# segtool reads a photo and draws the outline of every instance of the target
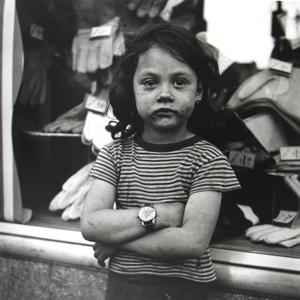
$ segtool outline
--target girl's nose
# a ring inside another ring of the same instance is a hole
[[[161,102],[162,101],[173,101],[174,99],[174,98],[171,91],[170,92],[170,87],[167,85],[163,85],[159,91],[158,95],[157,96],[156,100]]]

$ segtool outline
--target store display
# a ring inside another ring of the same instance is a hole
[[[68,132],[77,133],[82,133],[84,124],[85,123],[86,113],[87,113],[84,106],[84,103],[81,103],[66,112],[58,116],[55,121],[52,122],[45,125],[44,125],[42,130],[45,132],[52,133],[70,133]]]
[[[216,112],[220,112],[225,109],[227,103],[233,94],[246,79],[252,76],[258,72],[257,67],[255,63],[242,63],[232,62],[225,70],[221,75],[219,79],[215,82],[213,84],[210,90],[210,94],[208,95],[211,108]]]
[[[253,226],[246,230],[245,235],[248,238],[253,242],[263,242],[270,245],[282,245],[287,247],[291,247],[296,245],[296,244],[300,243],[300,228],[285,228],[277,226],[270,224],[262,224]]]
[[[277,244],[281,242],[296,238],[296,237],[300,236],[300,228],[280,228],[280,230],[273,232],[267,235],[264,239],[264,241],[268,244]]]
[[[288,77],[278,70],[270,69],[263,70],[257,73],[245,80],[229,100],[226,106],[230,111],[234,111],[239,115],[240,119],[256,139],[258,143],[274,160],[273,165],[268,167],[266,170],[270,174],[280,175],[284,178],[289,175],[299,173],[300,169],[299,161],[295,160],[282,160],[280,154],[281,148],[300,145],[300,105],[297,97],[299,88],[300,70],[294,66]]]
[[[251,240],[251,241],[256,242],[264,241],[265,237],[269,234],[279,230],[280,229],[282,229],[278,226],[275,226],[271,224],[261,224],[253,226],[246,230],[245,235],[245,236]]]
[[[108,22],[100,26],[89,29],[82,29],[78,31],[73,40],[72,49],[72,59],[73,71],[84,73],[93,73],[100,69],[105,69],[111,66],[113,62],[113,56],[117,54],[122,54],[122,35],[118,35],[120,19],[118,16]]]
[[[300,69],[294,68],[289,78],[278,74],[269,69],[260,72],[254,75],[245,81],[243,83],[231,98],[227,104],[227,108],[233,110],[238,110],[243,108],[243,106],[255,105],[267,101],[289,118],[296,122],[300,122],[300,106],[296,95],[299,95],[299,91]]]
[[[45,49],[28,49],[25,54],[24,70],[22,84],[18,98],[18,102],[22,105],[31,105],[29,106],[43,105],[47,100],[48,95],[49,83],[47,77],[47,72],[45,62],[47,58],[48,53],[44,53]]]
[[[62,229],[68,234],[69,229],[79,234],[79,222],[85,199],[92,183],[89,174],[93,162],[102,146],[112,141],[112,135],[105,129],[116,124],[109,103],[109,90],[114,70],[125,49],[125,40],[147,23],[164,21],[173,22],[190,30],[201,41],[214,37],[205,31],[206,25],[203,15],[204,1],[198,0],[25,0],[6,0],[3,5],[16,3],[21,27],[16,26],[19,18],[15,18],[15,37],[13,47],[14,56],[13,91],[14,105],[12,123],[13,148],[6,142],[12,127],[4,127],[6,118],[10,117],[5,90],[11,89],[8,76],[2,78],[3,138],[3,198],[0,202],[0,218],[9,223],[28,223],[26,237],[31,235],[30,226],[47,230],[52,227]],[[287,3],[277,1],[278,9],[273,15],[271,35],[274,39],[274,47],[270,55],[269,65],[263,70],[253,61],[241,62],[230,59],[212,45],[211,49],[218,60],[220,76],[210,89],[208,96],[209,113],[198,120],[208,126],[207,133],[228,158],[235,171],[242,186],[241,190],[225,194],[222,200],[218,221],[212,240],[213,254],[219,269],[219,282],[230,290],[233,286],[239,290],[248,289],[253,292],[276,295],[283,285],[282,293],[298,299],[298,264],[300,241],[300,138],[300,64],[299,11],[294,12],[292,24]],[[32,238],[37,244],[50,242],[42,236]],[[5,29],[5,21],[15,14],[4,14],[3,36],[10,31]],[[295,39],[290,39],[286,34],[297,23],[294,29]],[[6,156],[8,152],[16,157],[16,166]],[[280,280],[282,275],[294,279],[287,284]],[[9,51],[5,51],[2,61],[3,65],[11,60],[5,58]],[[10,239],[10,234],[3,229],[2,234]],[[279,272],[277,282],[272,272]],[[258,285],[254,284],[260,280],[260,273],[264,278]],[[237,49],[240,41],[234,40]],[[230,18],[231,12],[223,11]],[[213,122],[206,124],[206,117]],[[279,282],[278,289],[271,290]],[[19,231],[15,236],[22,238]],[[7,248],[10,255],[13,251]]]
[[[98,151],[105,144],[106,144],[112,140],[111,134],[107,131],[106,130],[105,128],[109,121],[113,120],[112,119],[106,116],[90,111],[89,111],[86,118],[81,138],[82,138],[82,142],[87,145],[93,145],[95,150]]]
[[[281,246],[288,247],[288,248],[293,247],[300,244],[300,236],[297,236],[297,237],[287,240],[283,241],[279,243]]]
[[[52,211],[64,210],[62,213],[61,218],[66,221],[70,220],[79,219],[85,197],[90,187],[92,181],[89,176],[89,172],[93,163],[89,163],[83,167],[74,174],[62,185],[62,189],[51,201],[49,205],[49,210]]]

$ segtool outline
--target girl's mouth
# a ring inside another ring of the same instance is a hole
[[[176,111],[168,108],[162,108],[157,110],[153,113],[156,115],[163,116],[167,116],[172,115],[177,113]]]

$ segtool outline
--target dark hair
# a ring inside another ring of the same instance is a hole
[[[145,25],[131,40],[126,42],[126,51],[124,55],[120,60],[114,75],[110,91],[109,99],[115,116],[119,122],[112,124],[106,127],[112,134],[113,138],[117,136],[126,137],[134,133],[141,133],[143,129],[143,123],[136,109],[135,98],[133,88],[133,78],[138,62],[139,56],[155,45],[169,52],[177,59],[185,62],[194,70],[203,89],[203,98],[200,104],[196,105],[192,114],[188,122],[188,128],[196,134],[201,134],[201,129],[205,120],[200,115],[206,116],[205,110],[207,99],[207,95],[210,84],[215,80],[219,73],[217,63],[209,47],[205,43],[198,41],[194,35],[185,29],[181,27],[167,23]]]

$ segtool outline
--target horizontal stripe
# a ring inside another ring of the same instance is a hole
[[[225,156],[213,145],[203,140],[196,138],[185,143],[180,143],[180,147],[174,144],[167,147],[151,146],[151,144],[137,143],[134,137],[114,141],[101,150],[91,171],[91,176],[107,181],[115,185],[117,189],[117,208],[126,208],[138,207],[143,203],[164,203],[176,201],[186,202],[192,193],[209,190],[223,192],[239,188],[239,184],[234,173]],[[146,274],[186,278],[201,282],[215,280],[215,275],[209,251],[207,250],[199,259],[190,259],[173,262],[168,262],[147,258],[134,253],[120,252],[110,260],[110,267],[112,271],[125,274]],[[146,148],[141,147],[146,144]],[[154,151],[155,147],[159,151]]]

